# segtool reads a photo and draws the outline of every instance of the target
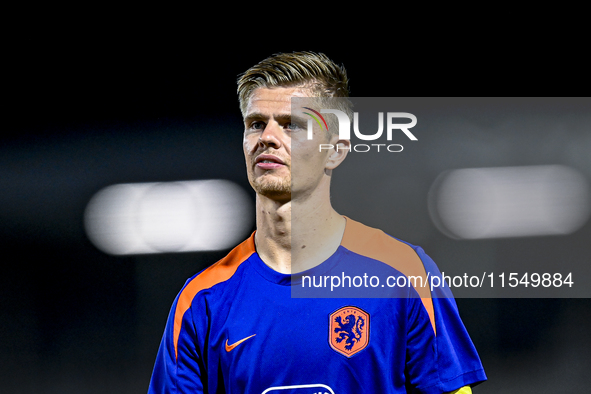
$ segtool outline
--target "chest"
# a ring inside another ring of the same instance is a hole
[[[288,288],[282,290],[239,293],[232,301],[225,313],[211,321],[209,341],[206,346],[208,350],[208,373],[211,379],[223,380],[226,387],[233,387],[232,391],[261,392],[271,387],[307,386],[293,393],[322,393],[331,391],[313,391],[325,385],[333,390],[337,387],[347,387],[348,392],[380,392],[380,386],[391,387],[404,380],[404,367],[406,347],[406,313],[404,300],[356,299],[304,299],[292,298]],[[362,385],[371,384],[371,388]]]

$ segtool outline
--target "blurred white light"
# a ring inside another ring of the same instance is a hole
[[[591,211],[591,194],[589,184],[585,177],[574,169],[560,165],[545,165],[540,166],[462,169],[450,171],[440,175],[433,184],[429,193],[429,209],[432,220],[441,232],[453,238],[470,239],[551,235],[569,234],[583,226],[588,219]]]
[[[98,192],[91,200],[86,208],[84,221],[87,235],[95,246],[106,253],[118,255],[175,252],[219,250],[234,246],[246,237],[253,224],[254,213],[250,198],[242,188],[231,182],[223,180],[209,180],[161,183],[120,184],[110,186]]]

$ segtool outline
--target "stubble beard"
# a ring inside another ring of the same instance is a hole
[[[257,193],[266,197],[271,198],[291,198],[291,177],[283,178],[275,178],[269,175],[265,174],[256,178],[251,181],[251,185],[255,191]]]

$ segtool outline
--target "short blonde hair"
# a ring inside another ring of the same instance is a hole
[[[349,97],[348,79],[344,66],[339,66],[322,53],[306,52],[295,52],[291,53],[281,53],[270,56],[249,69],[238,78],[238,94],[241,112],[244,116],[248,101],[254,90],[261,87],[265,88],[282,87],[300,87],[309,89],[314,97]]]

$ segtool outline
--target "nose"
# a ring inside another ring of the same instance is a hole
[[[269,122],[261,134],[258,143],[261,148],[271,147],[278,148],[281,146],[281,140],[278,135],[282,132],[282,130],[279,124],[275,122]]]

